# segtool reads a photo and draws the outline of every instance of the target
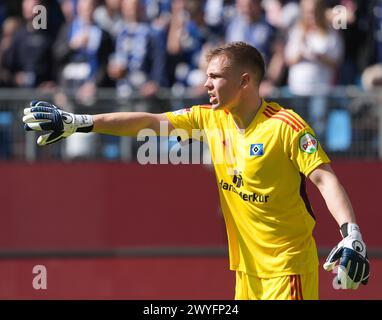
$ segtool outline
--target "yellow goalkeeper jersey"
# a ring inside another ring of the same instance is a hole
[[[315,219],[305,191],[305,177],[321,164],[330,162],[315,136],[313,131],[301,117],[291,110],[285,109],[276,103],[263,100],[260,108],[252,122],[245,131],[238,129],[231,114],[224,110],[214,110],[209,106],[195,106],[165,114],[180,136],[197,136],[199,130],[203,130],[205,138],[208,142],[216,174],[222,211],[224,216],[227,231],[230,262],[230,268],[263,278],[267,278],[293,274],[304,274],[317,270],[318,262],[316,246],[312,234],[315,223]]]

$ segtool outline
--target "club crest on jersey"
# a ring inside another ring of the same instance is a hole
[[[317,151],[318,149],[318,145],[319,143],[316,137],[315,137],[309,133],[306,133],[300,137],[299,142],[299,146],[302,151],[307,153],[310,154],[311,154]]]
[[[175,116],[182,115],[191,111],[191,108],[182,108],[184,109],[177,110],[171,113]]]
[[[263,144],[257,143],[259,144],[251,144],[250,147],[250,156],[262,156],[264,153],[264,149]]]

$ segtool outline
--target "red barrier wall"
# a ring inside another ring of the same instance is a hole
[[[85,249],[146,246],[216,246],[227,245],[223,220],[219,210],[216,184],[213,172],[202,166],[193,165],[183,166],[146,166],[111,163],[97,163],[4,164],[0,165],[0,193],[1,197],[0,216],[0,250],[24,249]],[[233,295],[234,275],[228,271],[227,258],[140,258],[111,259],[40,259],[0,260],[0,299],[77,298],[106,299],[112,298],[139,299],[231,299]],[[369,248],[382,248],[382,238],[379,230],[382,223],[382,216],[379,209],[379,199],[381,195],[382,163],[366,162],[336,162],[333,166],[350,196],[365,240]],[[372,265],[372,277],[369,285],[354,292],[344,292],[332,289],[332,274],[320,271],[321,298],[382,299],[382,260],[373,260]],[[338,228],[317,191],[309,184],[309,193],[317,217],[316,238],[320,247],[333,247],[339,240]],[[37,264],[45,264],[48,269],[48,291],[36,291],[32,289],[32,267]]]
[[[0,299],[165,299],[171,299],[175,300],[184,299],[233,299],[235,276],[234,272],[228,271],[228,262],[226,258],[155,258],[125,259],[118,258],[114,259],[42,259],[0,260]],[[371,280],[367,286],[362,286],[357,290],[334,290],[332,283],[334,274],[324,271],[321,266],[324,260],[320,260],[320,299],[382,299],[382,260],[371,260],[372,270]],[[32,286],[33,277],[32,270],[35,265],[45,265],[47,272],[47,290],[35,290]]]
[[[161,165],[142,166],[137,164],[95,163],[80,163],[70,164],[56,163],[54,164],[0,164],[0,191],[1,199],[0,248],[91,248],[125,246],[202,245],[226,245],[226,237],[223,219],[219,210],[217,189],[213,171],[197,165],[185,165],[181,166]],[[350,196],[364,237],[369,247],[382,247],[382,238],[379,230],[382,223],[382,215],[379,208],[379,198],[381,197],[382,163],[376,162],[336,162],[334,168]],[[317,220],[315,235],[319,246],[332,247],[339,239],[338,227],[326,208],[323,200],[316,189],[308,184],[310,196]]]
[[[225,244],[225,231],[222,217],[219,211],[217,191],[212,173],[199,166],[149,166],[99,163],[23,165],[0,165],[1,189],[0,193],[2,198],[0,232],[0,248],[90,248],[147,245],[153,246],[172,245],[184,245]]]

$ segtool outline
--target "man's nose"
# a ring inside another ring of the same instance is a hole
[[[207,89],[211,88],[212,83],[211,83],[210,79],[207,79],[204,85],[204,87],[208,88]]]

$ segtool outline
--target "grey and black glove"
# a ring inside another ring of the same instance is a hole
[[[333,248],[326,260],[323,266],[326,271],[332,271],[339,259],[339,263],[337,275],[337,282],[341,287],[343,289],[357,289],[360,283],[366,285],[368,281],[370,272],[369,261],[367,255],[366,246],[363,240],[358,226],[354,223],[344,223],[340,229],[343,238],[336,247]]]
[[[24,109],[24,118],[23,116],[24,127],[26,131],[50,131],[49,133],[41,135],[37,140],[37,144],[41,146],[50,144],[66,138],[76,132],[90,132],[93,128],[93,119],[91,115],[79,115],[67,112],[48,102],[42,101],[32,101],[29,107]]]

